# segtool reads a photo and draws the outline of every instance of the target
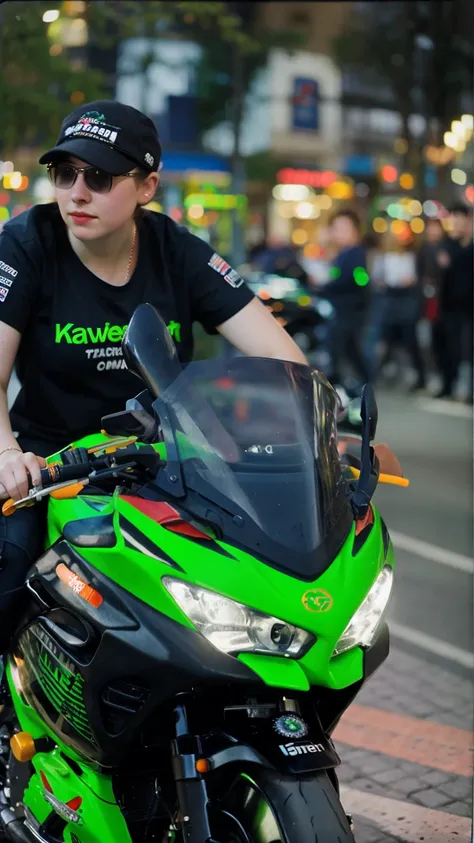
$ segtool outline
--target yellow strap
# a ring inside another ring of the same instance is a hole
[[[379,482],[403,487],[407,487],[411,484],[408,478],[407,478],[382,473],[379,475],[378,480]],[[349,466],[351,472],[356,479],[358,479],[360,475],[360,470],[356,469],[355,467]]]
[[[138,441],[138,437],[130,437],[126,438],[112,438],[108,443],[106,442],[88,449],[88,453],[92,454],[104,451],[106,454],[111,453],[120,448],[125,448],[130,445],[134,444]],[[107,436],[104,430],[100,432]]]

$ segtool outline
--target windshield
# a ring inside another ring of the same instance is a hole
[[[267,561],[273,566],[311,581],[330,565],[350,530],[352,518],[346,483],[343,478],[336,445],[336,425],[337,395],[327,381],[304,366],[275,360],[243,357],[232,361],[220,360],[203,361],[190,364],[160,397],[168,407],[182,468],[186,493],[185,507],[199,517],[204,517],[220,526],[224,539]]]

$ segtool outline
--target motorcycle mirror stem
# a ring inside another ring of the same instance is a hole
[[[378,409],[373,389],[370,384],[365,384],[362,391],[360,411],[361,425],[361,457],[360,474],[356,488],[351,498],[351,505],[357,518],[363,518],[366,514],[377,485],[380,470],[379,461],[372,444],[376,434],[378,419]]]

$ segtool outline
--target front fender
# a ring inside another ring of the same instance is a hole
[[[275,719],[261,718],[251,718],[231,735],[226,733],[205,735],[202,739],[202,748],[211,772],[232,764],[246,765],[250,763],[277,770],[284,775],[300,775],[334,768],[341,763],[330,738],[325,735],[318,717],[314,714],[306,736],[300,739],[284,737],[276,732]]]

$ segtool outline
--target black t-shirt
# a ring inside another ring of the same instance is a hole
[[[22,387],[10,413],[12,428],[24,437],[47,441],[60,448],[82,436],[100,430],[102,416],[125,408],[126,401],[141,390],[140,381],[126,368],[121,349],[121,341],[133,312],[140,303],[148,302],[157,308],[166,322],[182,363],[190,362],[193,351],[192,323],[198,320],[209,334],[249,303],[253,295],[236,272],[203,241],[162,214],[145,211],[138,222],[139,254],[136,268],[128,284],[119,288],[103,281],[86,268],[73,251],[56,203],[33,207],[5,225],[0,236],[0,319],[23,334],[15,367]]]

